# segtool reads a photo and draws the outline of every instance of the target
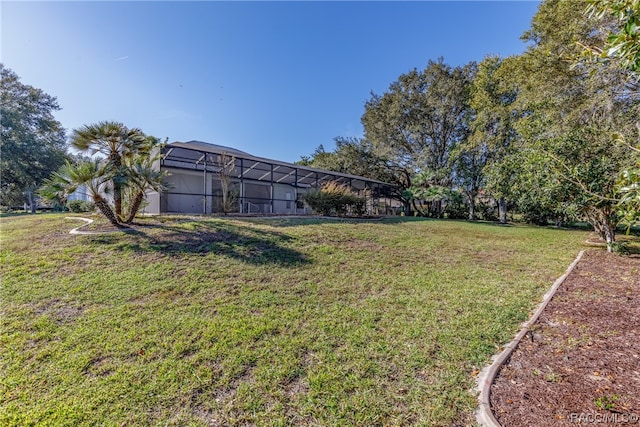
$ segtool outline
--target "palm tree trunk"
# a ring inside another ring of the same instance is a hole
[[[144,192],[140,191],[137,194],[131,204],[128,216],[124,222],[127,224],[131,224],[133,221],[141,205],[143,200],[144,200]]]
[[[115,215],[116,215],[118,219],[122,218],[122,190],[120,185],[114,183],[113,193],[114,195]]]
[[[115,170],[115,174],[112,179],[113,187],[114,202],[115,214],[118,220],[121,220],[123,216],[122,211],[122,196],[123,184],[122,169],[122,160],[121,155],[117,152],[112,152],[109,157],[110,163],[114,166]]]
[[[116,216],[111,208],[104,198],[100,196],[94,195],[93,199],[96,206],[101,213],[109,220],[112,225],[116,226],[120,225]]]

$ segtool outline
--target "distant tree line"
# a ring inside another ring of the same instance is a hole
[[[394,184],[398,187],[393,196],[404,204],[406,213],[435,217],[464,217],[473,220],[481,213],[485,218],[494,215],[485,203],[495,204],[498,221],[507,222],[507,207],[514,207],[527,221],[539,224],[558,223],[583,219],[591,224],[611,250],[615,245],[615,228],[622,220],[630,224],[639,221],[640,192],[639,97],[640,48],[638,42],[640,3],[636,1],[593,0],[580,7],[572,1],[549,0],[541,3],[529,30],[521,37],[529,46],[523,54],[509,57],[487,56],[482,62],[453,67],[440,59],[428,62],[424,70],[414,70],[402,75],[382,94],[373,93],[366,103],[362,121],[365,135],[361,138],[335,138],[335,151],[327,152],[321,145],[311,156],[302,158],[301,163],[317,167],[360,175]]]

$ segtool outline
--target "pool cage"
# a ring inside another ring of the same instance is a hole
[[[170,190],[158,194],[153,192],[147,194],[148,205],[145,210],[150,213],[179,213],[202,214],[228,213],[253,214],[312,214],[311,210],[303,201],[304,194],[330,181],[334,181],[348,186],[366,200],[367,214],[384,215],[396,212],[399,204],[390,197],[393,185],[363,177],[312,168],[254,156],[242,151],[228,147],[196,141],[185,142],[174,142],[164,146],[157,167],[170,173],[166,180]]]

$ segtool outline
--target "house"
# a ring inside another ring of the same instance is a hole
[[[86,201],[90,200],[90,199],[87,193],[87,189],[86,185],[79,185],[76,190],[71,193],[67,198],[67,201],[78,200],[82,201]]]
[[[157,167],[169,173],[166,182],[171,189],[162,193],[148,192],[145,213],[181,213],[204,214],[227,212],[249,214],[310,214],[310,210],[301,197],[311,189],[319,188],[326,182],[335,181],[346,185],[366,198],[368,214],[389,214],[397,203],[388,197],[392,188],[390,184],[358,176],[318,169],[255,156],[233,148],[197,141],[168,143],[164,146]]]

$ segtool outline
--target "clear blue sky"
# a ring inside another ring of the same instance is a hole
[[[68,130],[89,123],[112,119],[164,139],[183,141],[194,139],[231,146],[256,155],[294,162],[321,144],[332,150],[335,136],[362,136],[361,116],[371,91],[382,94],[399,75],[414,68],[423,69],[428,61],[442,56],[447,64],[456,65],[482,60],[487,54],[512,55],[526,49],[519,37],[528,27],[539,3],[531,1],[473,2],[15,2],[1,1],[1,61],[19,75],[23,83],[35,86],[56,97],[63,109],[55,115]]]

